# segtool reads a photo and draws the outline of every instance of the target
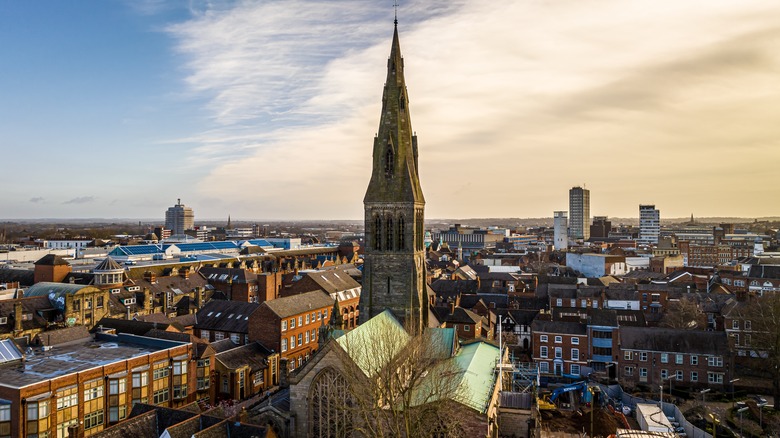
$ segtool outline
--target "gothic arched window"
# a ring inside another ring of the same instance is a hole
[[[391,146],[389,144],[385,156],[385,175],[389,178],[393,176],[394,168],[394,154]]]
[[[398,246],[398,250],[405,250],[405,220],[403,215],[399,215],[398,221],[397,232],[397,239],[396,239]]]
[[[379,215],[376,215],[374,219],[374,224],[372,236],[373,240],[373,248],[376,250],[381,250],[381,219]]]
[[[349,386],[345,377],[337,371],[331,368],[324,368],[313,380],[309,390],[310,432],[308,436],[322,438],[338,438],[351,436],[352,430],[352,419],[349,410],[354,401],[349,391]]]
[[[393,244],[393,235],[394,231],[393,224],[393,220],[392,216],[388,215],[386,219],[385,230],[386,237],[385,248],[388,250],[392,250],[395,248]]]

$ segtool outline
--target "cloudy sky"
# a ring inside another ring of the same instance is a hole
[[[195,210],[196,218],[279,219],[361,219],[363,195],[370,175],[372,142],[378,126],[382,88],[392,35],[393,0],[190,1],[132,0],[69,2],[0,2],[0,187],[0,218],[159,218],[178,199]],[[663,217],[780,215],[780,2],[751,0],[626,1],[621,0],[406,0],[397,9],[413,126],[419,138],[421,177],[429,218],[540,217],[568,208],[568,188],[583,184],[591,190],[591,214],[636,217],[639,203],[655,203]]]

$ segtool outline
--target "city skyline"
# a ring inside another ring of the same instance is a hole
[[[0,219],[93,217],[158,218],[179,197],[202,218],[265,219],[359,219],[371,167],[371,153],[392,26],[392,6],[359,1],[192,2],[187,8],[151,1],[61,4],[7,3],[0,5],[0,38],[11,43],[0,48],[8,67],[0,72],[0,126],[6,166],[0,177],[4,191]],[[763,217],[780,215],[780,208],[767,202],[780,196],[774,165],[780,158],[778,55],[771,50],[780,33],[772,24],[780,5],[759,1],[689,2],[681,5],[644,2],[521,3],[498,5],[485,1],[437,2],[403,1],[398,12],[413,123],[419,137],[420,165],[429,218],[551,217],[554,211],[567,210],[569,188],[579,185],[591,190],[591,216],[636,217],[638,204],[655,204],[666,217],[709,216]]]

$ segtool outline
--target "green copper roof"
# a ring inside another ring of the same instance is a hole
[[[457,365],[463,372],[458,386],[461,390],[459,396],[464,398],[460,402],[480,412],[484,412],[491,395],[496,379],[495,367],[499,360],[500,353],[498,348],[485,342],[478,342],[462,347],[457,356],[453,359]]]
[[[397,320],[393,316],[390,311],[386,310],[335,340],[355,362],[367,376],[372,376],[386,366],[409,342],[410,336]]]
[[[97,289],[91,286],[79,284],[48,282],[39,282],[25,290],[24,295],[25,297],[38,296],[46,296],[52,293],[54,293],[56,297],[67,295],[72,295],[85,288]]]

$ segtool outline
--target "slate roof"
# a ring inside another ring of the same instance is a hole
[[[621,289],[607,288],[605,291],[605,295],[607,299],[612,300],[635,301],[639,300],[639,294],[633,287],[630,289]]]
[[[566,321],[551,321],[541,320],[537,318],[533,322],[531,326],[532,333],[533,332],[565,334],[580,335],[587,335],[587,328],[586,324],[582,323]]]
[[[512,309],[507,312],[515,322],[516,324],[530,326],[531,324],[539,313],[539,310],[528,310]]]
[[[104,329],[114,329],[118,333],[128,333],[140,336],[144,336],[148,332],[153,329],[166,330],[172,328],[180,332],[184,331],[181,327],[177,327],[172,324],[168,323],[148,322],[135,320],[131,320],[112,318],[103,318],[94,326],[93,331],[98,331],[101,327]]]
[[[275,299],[260,304],[266,306],[280,318],[288,317],[314,309],[333,306],[335,300],[328,295],[319,290]]]
[[[267,357],[273,353],[258,342],[254,342],[249,344],[241,346],[216,354],[215,358],[223,364],[227,368],[234,370],[248,365],[252,373],[267,368]]]
[[[230,281],[237,284],[256,282],[257,278],[257,274],[252,271],[246,269],[234,268],[203,267],[199,269],[200,274],[204,276],[209,282],[220,283],[226,283]]]
[[[625,327],[620,329],[619,335],[622,349],[667,352],[719,355],[724,356],[729,353],[726,332],[655,328]]]
[[[61,329],[41,332],[37,337],[43,346],[53,346],[75,341],[83,340],[90,337],[89,329],[86,326],[78,325],[76,326]]]
[[[69,265],[71,264],[62,257],[58,255],[51,254],[47,254],[40,259],[33,263],[35,265],[52,266],[65,265]]]
[[[48,296],[53,293],[55,298],[63,297],[65,295],[73,295],[85,288],[89,288],[94,291],[98,289],[91,286],[76,284],[49,282],[39,282],[25,290],[24,296],[28,297],[37,296]]]
[[[305,274],[308,278],[319,286],[323,290],[329,294],[350,289],[359,288],[361,285],[346,273],[335,269],[312,272],[309,272]]]
[[[19,302],[22,303],[22,313],[34,315],[31,320],[22,320],[22,326],[23,330],[34,330],[38,329],[42,330],[46,328],[48,322],[53,322],[58,313],[56,312],[47,296],[39,296],[37,297],[29,297],[13,300],[4,300],[0,301],[0,316],[8,318],[7,323],[0,326],[0,333],[12,333],[14,327],[15,303]]]
[[[250,315],[258,309],[261,304],[235,301],[211,300],[202,307],[197,313],[197,322],[194,326],[199,329],[212,330],[236,333],[248,333],[248,323]]]
[[[432,282],[430,286],[437,294],[454,293],[472,294],[477,292],[479,285],[479,281],[475,280],[457,280],[437,279]]]
[[[224,340],[215,341],[210,343],[211,346],[217,354],[236,348],[237,346],[232,340],[228,339],[222,339]]]
[[[461,324],[479,324],[482,320],[483,317],[467,309],[460,307],[454,307],[453,313],[449,313],[449,307],[445,306],[438,306],[434,308],[438,319],[445,322]]]
[[[18,282],[22,286],[29,286],[34,284],[34,270],[22,269],[5,268],[0,270],[0,283],[13,283]]]
[[[757,265],[751,266],[746,277],[751,278],[774,279],[780,279],[780,266],[776,265],[765,265]]]

